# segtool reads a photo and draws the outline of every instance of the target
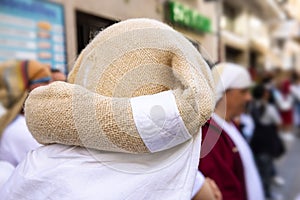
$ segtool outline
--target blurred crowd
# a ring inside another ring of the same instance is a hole
[[[285,180],[278,174],[273,162],[285,155],[287,149],[285,143],[294,139],[295,136],[299,137],[299,121],[300,117],[299,106],[300,98],[299,72],[294,70],[283,70],[276,68],[275,69],[261,72],[259,77],[255,79],[255,83],[251,90],[252,92],[253,100],[249,103],[245,112],[237,120],[241,127],[243,135],[250,145],[254,154],[257,166],[260,172],[265,191],[266,197],[271,198],[272,196],[271,185],[276,184],[282,186],[285,184]]]

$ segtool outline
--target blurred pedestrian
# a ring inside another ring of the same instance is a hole
[[[279,111],[282,121],[281,131],[284,135],[284,137],[288,139],[292,139],[292,134],[291,134],[293,123],[293,104],[294,100],[290,90],[291,88],[291,82],[289,74],[289,72],[284,71],[277,75],[276,79],[275,83],[276,81],[275,87],[271,88],[272,95],[274,98],[275,103]]]
[[[298,137],[299,135],[300,137],[300,77],[299,72],[294,71],[294,72],[292,75],[291,88],[290,86],[291,93],[293,97],[294,101],[293,105],[294,109],[294,118],[293,116],[294,122],[294,131]]]
[[[58,81],[33,91],[29,96],[25,105],[26,121],[34,137],[44,146],[28,154],[26,161],[21,163],[0,192],[1,197],[7,199],[118,199],[191,199],[192,197],[206,199],[198,196],[197,191],[205,185],[205,181],[192,192],[196,178],[200,144],[200,128],[210,116],[214,107],[214,85],[210,69],[199,53],[186,38],[168,26],[158,21],[147,19],[133,19],[115,24],[99,33],[91,43],[81,53],[68,77],[68,83]]]
[[[25,118],[23,114],[23,105],[27,96],[30,91],[39,86],[48,84],[51,80],[50,70],[41,63],[33,60],[21,60],[23,61],[14,60],[1,63],[0,66],[0,108],[1,112],[0,119],[0,159],[8,162],[16,167],[22,160],[25,156],[27,152],[40,146],[41,146],[31,135],[26,125]]]
[[[270,92],[266,89],[264,85],[258,84],[253,89],[253,94],[254,100],[251,107],[251,113],[255,123],[255,127],[253,137],[251,141],[251,145],[255,158],[263,183],[266,198],[272,198],[271,186],[273,175],[274,159],[279,157],[283,155],[285,151],[285,148],[281,139],[279,135],[279,128],[282,122],[280,115],[277,110],[273,105],[269,103]]]
[[[280,98],[282,98],[282,96],[278,88],[280,88],[281,83],[283,78],[282,77],[283,71],[279,68],[275,68],[274,70],[267,74],[269,76],[265,76],[262,80],[261,84],[263,84],[265,89],[269,92],[267,96],[269,96],[268,101],[269,104],[276,108],[277,112],[281,113],[280,112],[281,109],[288,109],[293,102],[293,98],[287,98],[287,100],[285,101],[280,101]],[[278,173],[276,169],[275,165],[273,165],[272,170],[273,183],[274,183],[279,186],[281,186],[285,184],[285,180]],[[279,134],[281,138],[285,138],[289,139],[291,134],[282,134],[282,124],[280,127]],[[281,122],[282,120],[281,116],[280,114]]]
[[[238,116],[245,111],[246,106],[252,98],[249,89],[252,83],[250,76],[246,69],[238,65],[230,63],[219,63],[212,70],[216,86],[216,90],[217,100],[216,107],[211,119],[202,127],[203,135],[203,139],[199,169],[204,175],[214,180],[220,189],[224,200],[263,200],[264,196],[261,182],[250,147],[236,126],[232,121]]]
[[[248,105],[247,106],[246,111],[241,114],[241,115],[236,118],[238,120],[234,120],[235,124],[237,124],[239,129],[244,137],[249,144],[253,136],[253,133],[255,126],[254,122],[249,110]]]

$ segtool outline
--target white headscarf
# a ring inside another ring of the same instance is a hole
[[[220,100],[224,93],[227,89],[238,89],[250,87],[252,82],[249,74],[245,67],[236,64],[230,63],[221,63],[217,65],[212,69],[212,70],[215,82],[216,90],[216,101]]]

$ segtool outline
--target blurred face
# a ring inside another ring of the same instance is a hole
[[[244,112],[245,112],[246,107],[247,103],[252,100],[252,97],[249,88],[244,88],[246,89],[231,89],[227,90],[225,94],[226,96],[226,111],[231,119],[232,119],[237,116],[238,116]]]
[[[66,81],[67,77],[66,79],[66,75],[61,72],[52,72],[52,81]]]

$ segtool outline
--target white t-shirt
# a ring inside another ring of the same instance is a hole
[[[276,106],[270,105],[272,104],[267,104],[265,109],[266,109],[264,113],[261,117],[261,123],[265,124],[266,125],[272,124],[281,125],[282,123],[281,117],[279,113],[275,107]]]
[[[18,166],[10,178],[0,190],[0,197],[7,200],[58,199],[62,200],[85,199],[106,199],[110,200],[127,199],[148,199],[146,200],[166,199],[170,200],[177,199],[190,199],[192,193],[187,190],[186,185],[186,181],[194,181],[194,189],[193,196],[202,186],[204,179],[199,172],[196,179],[181,173],[180,169],[190,171],[193,168],[185,168],[188,163],[183,157],[179,158],[182,162],[169,165],[153,171],[146,171],[142,173],[135,173],[131,171],[121,170],[114,163],[106,162],[105,157],[101,156],[103,154],[108,154],[112,155],[113,153],[90,150],[84,148],[72,146],[54,144],[41,147],[34,151],[30,151],[25,159]],[[142,160],[136,160],[136,164],[124,163],[133,170],[138,167],[144,167]]]
[[[6,128],[4,131],[0,140],[0,160],[2,160],[6,161],[10,163],[14,166],[17,166],[25,157],[28,152],[29,151],[37,148],[41,146],[33,137],[29,131],[26,124],[25,117],[22,115],[18,115]]]
[[[287,111],[291,109],[292,109],[293,103],[293,98],[291,94],[286,95],[288,96],[283,96],[281,92],[278,90],[274,89],[273,92],[274,97],[275,101],[276,104],[281,111]]]
[[[0,190],[1,188],[8,179],[13,172],[15,168],[15,167],[8,162],[6,161],[1,161],[0,159]]]
[[[205,178],[203,174],[199,171],[197,171],[196,177],[194,185],[192,192],[192,197],[194,197],[201,188],[203,185],[205,181]]]

